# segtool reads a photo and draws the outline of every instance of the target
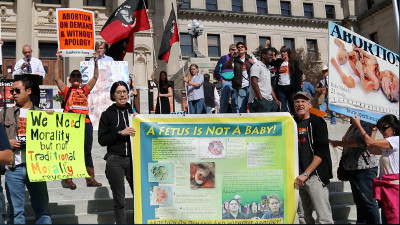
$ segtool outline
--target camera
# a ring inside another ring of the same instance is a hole
[[[22,140],[19,142],[21,142],[20,146],[20,150],[25,150],[26,148],[26,140]]]

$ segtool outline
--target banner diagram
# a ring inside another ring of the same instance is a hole
[[[95,33],[94,12],[80,9],[68,8],[56,8],[57,20],[57,27],[58,49],[62,51],[62,55],[66,57],[91,57],[95,49]]]
[[[399,55],[351,31],[332,22],[329,22],[329,105],[330,109],[345,115],[353,117],[356,113],[363,120],[372,123],[376,123],[379,118],[385,114],[390,114],[399,115]]]
[[[68,178],[89,177],[86,171],[85,161],[84,146],[85,115],[73,113],[54,113],[50,115],[43,111],[28,110],[26,129],[26,166],[29,179],[32,182],[67,179]]]
[[[133,139],[134,147],[135,223],[235,223],[240,222],[251,223],[293,223],[295,215],[296,201],[296,192],[294,186],[294,180],[298,173],[297,150],[297,129],[293,118],[287,113],[261,113],[259,114],[206,116],[202,115],[139,115],[133,118],[133,126],[136,130],[136,134]]]

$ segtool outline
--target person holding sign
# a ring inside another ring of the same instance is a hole
[[[105,55],[106,50],[107,52],[108,47],[107,43],[103,42],[96,42],[95,49],[98,55],[98,61],[114,61],[114,59],[112,57]],[[92,58],[88,61],[92,61],[95,59],[93,58]]]
[[[91,91],[95,85],[98,78],[98,54],[94,52],[93,56],[95,64],[94,73],[93,77],[89,80],[87,84],[82,87],[80,87],[82,84],[82,76],[79,70],[73,70],[70,75],[69,82],[71,83],[71,87],[66,86],[61,78],[62,76],[59,70],[59,63],[62,59],[61,50],[56,54],[55,73],[56,75],[55,80],[58,87],[60,91],[63,95],[63,98],[65,103],[64,112],[69,112],[85,114],[86,115],[85,124],[85,139],[84,143],[85,155],[85,162],[87,169],[87,171],[90,176],[89,178],[86,178],[87,187],[98,187],[103,185],[95,180],[93,161],[91,153],[92,148],[93,136],[93,128],[92,124],[88,115],[89,111],[87,98]],[[71,190],[75,190],[76,186],[71,179],[65,179],[61,181],[64,188],[70,188]]]
[[[12,224],[26,224],[24,213],[25,209],[25,185],[29,192],[31,204],[34,210],[37,224],[51,224],[52,222],[50,217],[49,204],[49,200],[46,182],[30,182],[28,177],[25,158],[26,138],[26,127],[28,110],[42,110],[32,104],[30,97],[32,90],[32,81],[29,80],[27,76],[23,76],[22,79],[14,82],[11,89],[11,93],[16,103],[14,107],[5,109],[0,112],[0,123],[8,124],[6,127],[6,131],[10,144],[13,149],[14,159],[11,165],[6,166],[6,178],[5,183],[9,205],[11,213],[9,222]]]
[[[367,133],[361,124],[360,118],[356,115],[351,119],[361,134],[367,146],[369,152],[381,156],[379,160],[380,170],[379,178],[375,178],[373,182],[373,195],[382,206],[382,224],[399,224],[399,120],[394,114],[387,114],[379,119],[376,127],[374,127],[370,135]],[[378,129],[384,138],[382,139],[375,139],[375,137]]]
[[[112,191],[114,202],[114,216],[116,224],[126,224],[126,216],[125,207],[126,209],[124,178],[127,180],[133,194],[133,177],[132,150],[130,136],[134,136],[136,132],[135,129],[129,126],[129,114],[133,113],[132,108],[128,102],[129,96],[128,85],[122,81],[117,81],[112,86],[110,90],[110,97],[112,101],[116,101],[106,111],[102,113],[99,124],[98,137],[99,144],[102,146],[107,146],[107,152],[104,158],[106,161],[106,170],[105,172]]]

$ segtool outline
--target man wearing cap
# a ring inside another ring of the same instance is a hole
[[[326,112],[326,111],[329,107],[328,106],[328,85],[329,81],[328,76],[328,67],[325,65],[322,69],[323,77],[324,78],[320,80],[318,85],[317,90],[320,95],[318,99],[319,109],[320,110]],[[336,114],[334,111],[330,111],[331,119],[331,124],[334,125],[336,124]]]
[[[242,42],[237,42],[236,46],[238,50],[238,56],[233,58],[233,57],[228,60],[225,64],[225,68],[233,68],[234,72],[234,78],[233,76],[232,86],[235,93],[236,99],[232,99],[232,113],[247,113],[247,105],[249,92],[250,80],[250,70],[252,66],[257,60],[249,55],[247,53],[247,49],[246,45]]]
[[[232,86],[233,73],[233,69],[226,69],[225,64],[230,58],[238,56],[237,55],[237,49],[235,44],[231,44],[229,47],[229,54],[222,56],[218,61],[214,71],[214,79],[220,81],[221,81],[222,85],[221,90],[220,109],[219,113],[227,113],[228,111],[229,98],[237,99],[235,98]]]
[[[328,140],[328,132],[326,122],[321,118],[310,113],[311,103],[312,98],[308,93],[300,91],[294,95],[294,108],[296,113],[295,120],[297,124],[298,132],[298,140],[299,174],[295,180],[295,186],[299,186],[299,192],[300,196],[298,209],[299,221],[302,224],[311,224],[318,223],[333,224],[332,212],[329,200],[329,191],[327,186],[330,182],[329,179],[333,178],[332,171],[332,165]],[[317,217],[316,222],[312,216],[313,208],[316,210]]]
[[[267,201],[267,197],[266,195],[262,195],[261,197],[261,201],[258,205],[258,210],[262,212],[264,214],[268,209]]]
[[[270,71],[267,69],[266,64],[272,62],[273,54],[271,48],[263,49],[262,48],[260,61],[256,62],[250,69],[251,79],[251,85],[249,97],[249,108],[250,112],[276,112],[280,103],[276,97],[271,85],[271,78]]]

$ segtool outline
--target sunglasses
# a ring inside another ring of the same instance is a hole
[[[385,124],[387,125],[383,125],[383,126],[378,129],[383,132],[387,130],[390,126],[391,125]]]
[[[15,89],[11,89],[10,92],[12,96],[14,93],[19,94],[21,93],[21,89],[17,89],[19,88]]]
[[[76,77],[81,78],[81,74],[70,74],[70,78],[75,78]]]
[[[237,46],[238,50],[240,48],[245,48],[245,46]]]

